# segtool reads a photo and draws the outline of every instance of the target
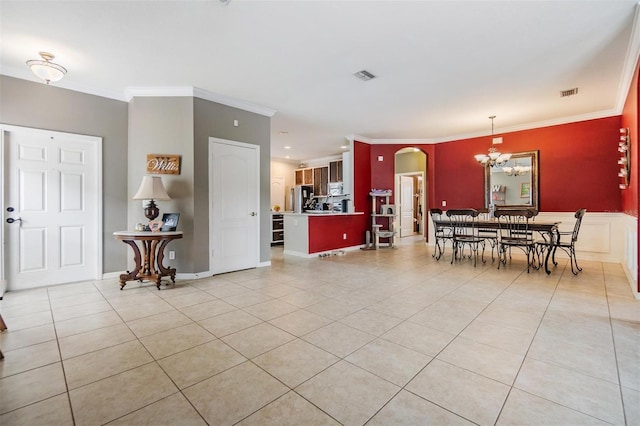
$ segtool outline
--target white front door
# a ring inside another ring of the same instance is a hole
[[[400,222],[400,236],[403,237],[415,234],[414,227],[414,193],[413,176],[400,176]]]
[[[215,274],[257,267],[259,258],[259,146],[213,138],[210,138],[210,175],[209,195],[211,212],[210,217],[210,238],[211,256],[210,261],[212,272]]]
[[[9,126],[2,126],[2,147],[4,151],[4,197],[2,202],[4,214],[4,266],[9,290],[17,290],[68,282],[73,282],[100,278],[102,253],[101,212],[101,138]]]

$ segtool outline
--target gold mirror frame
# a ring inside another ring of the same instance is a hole
[[[530,189],[529,187],[530,198],[525,198],[531,201],[530,203],[512,204],[496,204],[495,209],[513,209],[532,208],[539,211],[539,199],[538,182],[539,168],[538,155],[539,151],[529,151],[527,152],[512,153],[511,160],[516,160],[522,158],[529,158],[531,161],[531,169],[529,173],[530,179]],[[492,198],[491,166],[487,165],[485,167],[485,207],[490,208],[492,202]],[[520,195],[521,197],[525,188],[512,188],[512,190],[520,191]],[[493,166],[499,168],[503,168],[500,166]]]

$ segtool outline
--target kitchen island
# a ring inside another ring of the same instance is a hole
[[[284,253],[304,257],[310,257],[338,250],[356,249],[364,245],[365,233],[368,225],[366,216],[361,212],[348,213],[325,211],[312,211],[303,213],[284,213],[284,226],[285,230],[284,241]]]

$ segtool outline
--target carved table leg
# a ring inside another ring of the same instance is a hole
[[[164,255],[164,251],[166,246],[171,240],[163,240],[160,244],[159,248],[157,252],[157,260],[156,258],[158,269],[158,274],[157,287],[160,288],[160,278],[163,276],[168,276],[171,278],[173,285],[175,282],[176,268],[166,267],[163,265]]]
[[[140,270],[142,265],[141,260],[142,260],[140,250],[137,244],[132,240],[124,240],[122,241],[132,247],[134,254],[135,268],[131,271],[127,271],[127,274],[120,274],[120,290],[122,290],[126,284],[127,281],[138,279],[138,274]]]

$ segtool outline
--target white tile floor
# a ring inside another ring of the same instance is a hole
[[[523,259],[515,258],[505,269],[489,263],[474,268],[469,262],[450,265],[448,259],[433,260],[429,249],[418,241],[405,239],[396,249],[348,252],[345,256],[305,259],[283,256],[281,248],[274,248],[271,267],[232,273],[155,289],[155,285],[130,283],[120,292],[117,280],[79,283],[6,294],[0,308],[9,329],[0,334],[0,345],[6,357],[0,364],[0,425],[182,425],[313,425],[317,424],[374,425],[457,424],[539,425],[640,424],[640,302],[634,299],[620,265],[583,261],[584,272],[574,278],[564,260],[549,277],[539,270],[527,274]]]

